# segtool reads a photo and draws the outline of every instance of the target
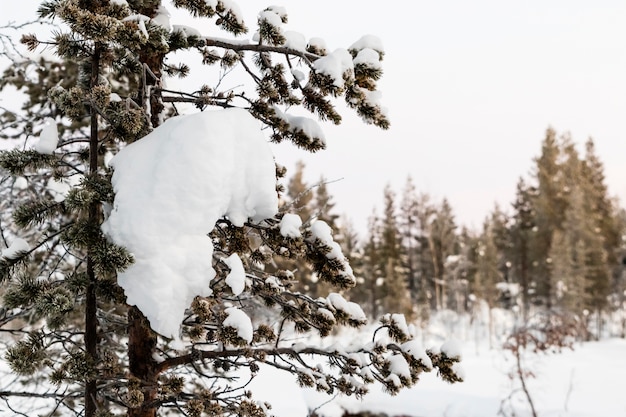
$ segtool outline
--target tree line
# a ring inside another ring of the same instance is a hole
[[[624,296],[623,272],[625,215],[617,200],[611,197],[605,183],[604,168],[591,138],[586,140],[582,154],[569,134],[560,135],[549,127],[541,143],[541,148],[528,175],[519,178],[514,199],[507,207],[496,206],[485,218],[479,231],[457,223],[453,209],[447,199],[437,202],[428,193],[419,193],[410,177],[399,195],[388,185],[383,192],[382,212],[371,214],[366,233],[359,238],[348,222],[331,220],[361,284],[348,292],[350,298],[359,302],[371,317],[377,317],[381,311],[398,311],[414,318],[427,318],[430,311],[448,309],[463,312],[470,311],[477,300],[483,300],[491,307],[514,308],[525,318],[535,309],[556,310],[573,314],[581,320],[600,319],[602,313],[622,307]],[[314,215],[321,203],[330,209],[328,191],[322,180],[318,191],[296,201],[307,215]],[[299,165],[288,186],[288,196],[300,196],[308,187],[302,183],[303,165]],[[300,279],[311,287],[312,276]]]

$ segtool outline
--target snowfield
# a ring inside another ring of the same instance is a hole
[[[433,374],[424,374],[420,382],[411,389],[401,391],[399,395],[392,397],[383,391],[380,385],[371,387],[369,394],[361,400],[351,397],[340,396],[333,398],[308,389],[298,388],[295,377],[264,366],[250,387],[255,399],[270,402],[273,407],[271,411],[276,417],[306,417],[311,410],[324,417],[341,417],[345,411],[353,413],[364,411],[383,413],[389,416],[428,417],[497,417],[501,407],[507,416],[532,417],[532,413],[521,390],[506,400],[519,385],[508,377],[514,366],[513,356],[499,348],[490,349],[484,337],[477,344],[473,336],[460,343],[463,357],[462,363],[465,373],[465,383],[449,384],[442,381]],[[577,343],[574,350],[566,350],[559,354],[527,355],[528,369],[533,371],[536,377],[527,381],[539,417],[622,417],[626,415],[626,398],[621,381],[626,370],[626,340],[614,338],[596,342]],[[349,343],[355,336],[351,332],[338,337],[339,342]]]

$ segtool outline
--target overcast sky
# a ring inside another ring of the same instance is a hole
[[[449,199],[460,223],[478,228],[496,200],[507,207],[513,196],[518,178],[529,173],[546,129],[551,126],[559,132],[569,131],[580,145],[590,136],[594,138],[599,155],[604,163],[610,192],[626,201],[626,5],[624,0],[529,0],[515,2],[496,0],[385,1],[279,0],[267,3],[285,6],[290,16],[286,29],[301,32],[305,37],[324,37],[330,49],[348,46],[366,33],[381,37],[385,46],[384,75],[379,85],[393,126],[386,132],[361,124],[356,116],[346,114],[340,127],[325,126],[328,149],[315,155],[295,150],[290,145],[274,148],[278,162],[291,168],[299,158],[307,163],[308,179],[313,182],[322,174],[330,180],[343,178],[330,186],[339,211],[350,216],[358,227],[363,227],[374,206],[381,206],[383,188],[387,182],[400,192],[408,175],[412,176],[418,190]],[[1,20],[20,20],[39,3],[35,0],[3,3]],[[258,11],[267,4],[257,0],[238,0],[249,26],[253,27]],[[204,34],[215,34],[215,26],[197,27]]]

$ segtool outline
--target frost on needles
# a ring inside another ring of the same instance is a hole
[[[278,202],[274,159],[257,121],[246,111],[239,108],[204,112],[171,118],[143,139],[128,146],[119,152],[110,163],[114,170],[112,182],[116,194],[112,211],[102,228],[106,235],[115,243],[123,246],[132,252],[135,262],[126,270],[118,273],[118,282],[126,294],[128,304],[137,306],[148,319],[153,330],[165,336],[177,338],[185,311],[197,295],[208,296],[212,293],[209,285],[215,274],[212,264],[213,246],[209,234],[219,219],[225,216],[237,227],[242,227],[248,219],[258,222],[276,215]]]

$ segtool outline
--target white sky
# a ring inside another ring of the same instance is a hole
[[[594,139],[600,156],[605,165],[610,192],[626,201],[626,5],[623,0],[567,0],[504,2],[496,0],[389,1],[383,3],[366,0],[356,2],[321,0],[310,2],[287,0],[265,3],[249,0],[238,0],[249,26],[253,28],[257,12],[270,3],[285,6],[289,14],[289,23],[285,29],[301,32],[307,37],[323,37],[331,49],[348,46],[365,33],[380,36],[385,46],[384,76],[379,86],[393,126],[387,133],[361,124],[356,116],[344,113],[344,123],[339,128],[324,124],[329,149],[313,156],[287,145],[274,148],[278,162],[291,168],[299,158],[307,163],[307,178],[313,183],[322,173],[329,179],[344,178],[330,186],[339,211],[347,214],[362,229],[374,206],[381,206],[383,188],[387,182],[400,192],[408,174],[412,176],[419,191],[427,192],[439,199],[445,196],[450,200],[461,223],[478,228],[496,200],[507,207],[513,197],[518,178],[529,173],[547,127],[552,126],[559,132],[569,131],[577,142],[582,143],[591,135]],[[0,23],[21,18],[39,3],[35,0],[3,5]],[[204,35],[216,30],[212,27],[197,27]]]
[[[550,125],[560,132],[569,131],[580,144],[592,135],[605,166],[610,192],[626,200],[626,22],[626,1],[541,1],[509,2],[481,0],[476,1],[398,2],[360,2],[357,10],[352,10],[346,2],[316,1],[314,9],[295,0],[283,2],[290,14],[290,26],[309,34],[348,45],[362,33],[372,33],[383,38],[386,50],[384,78],[380,84],[393,126],[388,132],[346,123],[341,130],[327,130],[328,152],[306,159],[310,170],[323,171],[328,178],[345,178],[331,187],[341,208],[354,217],[357,225],[364,225],[373,205],[381,206],[383,187],[388,181],[400,192],[408,174],[412,175],[419,190],[450,199],[460,222],[478,227],[497,200],[506,207],[512,201],[519,176],[527,174],[532,166],[532,158],[538,155],[545,130]],[[338,11],[324,18],[324,9]]]

